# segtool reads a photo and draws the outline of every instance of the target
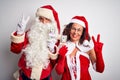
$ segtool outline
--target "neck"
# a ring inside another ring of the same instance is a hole
[[[71,54],[70,53],[70,57],[72,57],[76,56],[76,54],[78,50],[76,47],[75,47]]]

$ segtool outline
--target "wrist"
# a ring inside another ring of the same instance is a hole
[[[17,34],[18,37],[24,35],[24,33],[22,34]]]
[[[24,31],[17,31],[17,35],[23,35],[24,33]]]

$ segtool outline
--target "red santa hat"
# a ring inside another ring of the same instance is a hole
[[[37,9],[36,15],[37,17],[42,16],[47,18],[51,20],[51,21],[55,21],[57,25],[58,31],[59,34],[60,32],[60,24],[58,16],[58,14],[55,10],[51,5],[46,5],[44,6],[43,6]]]
[[[71,19],[71,23],[77,23],[84,27],[86,31],[86,34],[84,44],[87,44],[89,36],[88,27],[88,23],[85,17],[83,16],[75,16]]]

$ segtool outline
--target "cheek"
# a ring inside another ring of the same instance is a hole
[[[71,32],[70,30],[70,36],[75,36],[73,35],[80,37],[82,36],[82,32],[77,33],[75,32]]]
[[[80,36],[82,36],[82,32],[81,32],[77,34]]]

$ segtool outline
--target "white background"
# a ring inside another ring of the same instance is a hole
[[[20,56],[21,55],[16,55],[11,52],[10,51],[10,36],[12,32],[16,29],[16,25],[20,19],[22,13],[26,15],[24,16],[30,16],[35,17],[35,13],[38,7],[39,7],[46,4],[51,4],[56,10],[59,13],[59,17],[61,22],[61,26],[68,23],[73,16],[78,15],[84,15],[88,21],[89,23],[89,30],[90,34],[95,36],[96,37],[99,32],[101,35],[101,41],[104,42],[103,52],[103,56],[105,63],[105,69],[104,73],[98,73],[94,71],[90,64],[90,73],[92,77],[93,80],[119,80],[120,78],[120,61],[120,42],[119,44],[120,39],[119,32],[118,32],[120,28],[120,1],[118,0],[87,0],[62,0],[17,0],[0,0],[0,80],[14,80],[14,79],[12,75],[16,70],[17,68],[17,62]],[[55,76],[54,79],[56,80],[57,76]]]

